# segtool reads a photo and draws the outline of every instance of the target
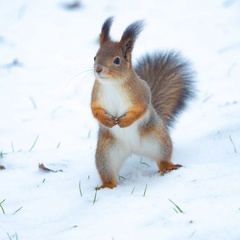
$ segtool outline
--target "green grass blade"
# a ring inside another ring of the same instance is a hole
[[[37,141],[39,137],[39,136],[38,134],[33,144],[29,150],[30,153],[34,147],[35,146]]]
[[[6,199],[5,199],[1,202],[0,203],[0,207],[3,213],[4,215],[5,213],[5,211],[2,205],[2,203],[4,203]]]
[[[97,199],[98,185],[95,190],[94,199],[93,200],[93,204],[95,204]]]
[[[144,198],[146,195],[148,185],[146,184],[143,195]]]
[[[181,208],[170,199],[169,200],[177,209],[180,213],[184,213]],[[175,211],[177,210],[175,209],[174,209]]]
[[[81,188],[81,179],[79,182],[79,188],[80,196],[83,197],[82,191]]]

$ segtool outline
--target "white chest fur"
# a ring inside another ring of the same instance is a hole
[[[107,83],[109,84],[104,84],[102,85],[101,94],[101,104],[108,114],[115,117],[120,117],[124,115],[127,111],[129,107],[129,102],[127,97],[123,90],[121,91],[118,85],[113,83]]]
[[[128,110],[131,106],[126,92],[122,91],[117,84],[113,84],[103,84],[101,90],[101,105],[109,115],[116,117],[120,117],[126,114]],[[139,125],[143,120],[144,122],[148,121],[149,114],[147,110],[147,113],[140,119],[136,121],[128,127],[124,128],[121,128],[117,125],[109,129],[114,135],[117,139],[122,147],[124,146],[125,150],[128,149],[130,153],[138,153],[144,149],[143,139],[140,139],[139,130]]]

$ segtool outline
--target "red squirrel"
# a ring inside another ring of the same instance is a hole
[[[91,109],[94,117],[98,120],[99,124],[98,140],[95,158],[96,166],[102,181],[102,185],[97,189],[104,188],[113,188],[117,186],[118,174],[123,163],[130,155],[134,154],[146,157],[156,161],[159,171],[161,175],[181,167],[181,164],[172,164],[172,154],[173,148],[171,139],[167,128],[171,126],[179,112],[185,107],[187,100],[194,96],[193,79],[193,73],[188,61],[183,60],[179,53],[173,52],[156,52],[153,54],[148,54],[139,60],[135,67],[132,64],[132,51],[136,40],[143,28],[143,21],[137,21],[128,26],[125,30],[119,42],[112,41],[109,34],[113,20],[112,16],[103,23],[99,39],[100,47],[94,59],[94,68],[95,82],[92,90],[91,103]]]

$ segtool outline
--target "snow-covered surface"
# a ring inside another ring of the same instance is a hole
[[[0,240],[23,240],[110,239],[240,239],[240,0],[231,0],[193,1],[189,0],[107,1],[83,0],[80,8],[68,10],[64,7],[68,0],[35,1],[25,0],[0,0],[0,164],[7,169],[0,171]],[[94,158],[98,126],[91,114],[89,106],[91,89],[94,79],[92,68],[94,55],[98,48],[97,39],[103,21],[110,16],[115,16],[112,32],[113,37],[118,39],[127,25],[136,20],[145,18],[146,26],[136,44],[133,55],[135,59],[142,54],[159,49],[177,49],[192,61],[197,73],[198,98],[191,103],[171,132],[174,143],[174,162],[185,166],[181,169],[159,177],[155,164],[149,160],[134,156],[126,162],[120,173],[119,186],[113,190],[105,189],[96,192],[95,187],[101,183],[95,167]],[[62,172],[44,172],[37,167],[40,162],[52,170],[62,170]]]

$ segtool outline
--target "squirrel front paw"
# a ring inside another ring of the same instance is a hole
[[[117,118],[106,114],[105,113],[104,118],[102,115],[102,118],[98,119],[100,123],[104,125],[106,127],[111,128],[115,126],[117,123],[118,125],[118,120],[116,119]]]
[[[101,106],[100,108],[97,104],[92,103],[92,111],[94,116],[99,122],[100,123],[106,127],[111,128],[117,124],[118,122],[116,117],[109,115],[106,113],[105,108],[104,110]]]
[[[118,127],[124,128],[129,126],[133,123],[135,119],[127,116],[126,114],[125,116],[123,116],[117,119],[117,124],[120,126]]]

